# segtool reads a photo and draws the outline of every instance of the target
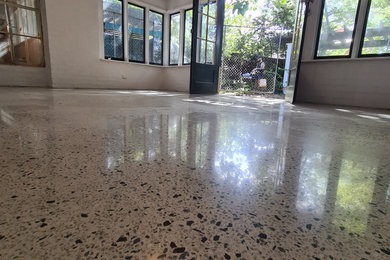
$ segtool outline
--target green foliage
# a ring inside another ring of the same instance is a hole
[[[236,2],[233,6],[233,13],[237,13],[243,16],[248,11],[249,7],[250,4],[248,0],[244,0],[246,1],[240,1]]]
[[[380,0],[376,1],[372,1],[371,4],[370,11],[367,23],[367,30],[371,30],[377,31],[377,33],[382,35],[374,35],[368,36],[366,31],[366,36],[364,40],[363,54],[371,54],[390,53],[390,48],[388,43],[386,44],[389,40],[390,35],[386,35],[385,31],[390,27],[390,1],[386,0]],[[382,44],[378,44],[380,46],[376,46],[368,47],[371,45],[367,43],[370,42],[379,41],[382,40]]]
[[[295,0],[266,0],[261,6],[259,0],[247,0],[245,1],[231,0],[226,3],[226,20],[224,52],[224,58],[231,58],[233,54],[237,55],[243,59],[249,60],[258,55],[266,57],[271,57],[278,51],[280,28],[283,27],[284,31],[282,38],[281,52],[286,52],[286,43],[291,42],[295,18]]]

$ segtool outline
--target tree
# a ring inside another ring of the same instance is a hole
[[[285,43],[292,41],[292,32],[295,20],[295,0],[247,0],[243,1],[235,0],[228,0],[226,6],[226,19],[224,53],[224,58],[230,58],[234,53],[238,56],[249,59],[258,54],[271,57],[278,50],[279,38],[282,27],[284,32],[282,36],[282,52],[286,50]]]

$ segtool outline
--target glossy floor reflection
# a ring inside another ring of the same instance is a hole
[[[292,106],[279,100],[223,96],[190,96],[185,94],[143,91],[103,91],[0,88],[0,259],[17,259],[390,259],[390,220],[389,216],[390,192],[390,112],[385,111],[319,106]]]

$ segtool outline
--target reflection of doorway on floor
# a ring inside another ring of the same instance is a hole
[[[220,75],[220,93],[230,93],[240,95],[260,95],[268,97],[284,98],[285,90],[288,80],[288,68],[290,56],[291,51],[288,45],[292,42],[293,30],[295,18],[295,0],[287,0],[285,5],[277,5],[278,0],[253,0],[247,1],[247,6],[243,6],[243,2],[235,0],[227,0],[225,10],[224,40],[223,44],[222,65]],[[260,55],[264,64],[264,69],[259,77],[258,69],[259,67],[258,59]]]

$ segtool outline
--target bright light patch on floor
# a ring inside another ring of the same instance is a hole
[[[334,109],[341,112],[349,113],[353,112],[352,111],[345,109]]]
[[[379,117],[386,119],[390,119],[390,115],[384,114],[378,114]]]
[[[358,115],[359,117],[369,119],[375,120],[379,120],[381,118],[367,115]]]

